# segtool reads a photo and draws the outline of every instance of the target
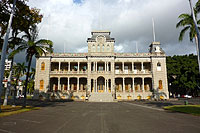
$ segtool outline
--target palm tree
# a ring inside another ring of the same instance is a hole
[[[49,40],[43,39],[37,40],[38,36],[38,32],[36,24],[32,29],[29,30],[29,33],[25,33],[27,34],[22,37],[26,39],[23,39],[19,47],[18,47],[10,54],[13,55],[14,55],[20,52],[25,51],[26,51],[26,60],[28,63],[28,69],[26,77],[25,87],[24,94],[24,102],[23,107],[26,107],[26,96],[27,86],[29,75],[30,68],[31,66],[32,58],[33,56],[38,57],[44,55],[49,52],[50,53],[54,52],[53,51],[53,42]]]
[[[198,13],[199,11],[200,13],[200,0],[198,0],[195,6]]]
[[[187,30],[188,32],[189,30],[189,38],[192,43],[194,38],[195,40],[197,52],[197,56],[199,57],[198,46],[198,41],[197,34],[195,29],[195,25],[194,23],[192,14],[188,14],[184,13],[182,14],[178,17],[181,20],[176,24],[176,28],[178,28],[183,27],[183,28],[180,33],[179,37],[179,41],[182,41],[185,34]],[[194,9],[194,14],[197,19],[197,11],[195,7]],[[200,24],[200,20],[199,21],[198,19],[197,24]],[[200,63],[198,58],[198,64]],[[199,28],[200,30],[200,27],[198,27]]]
[[[27,87],[29,95],[30,94],[32,93],[34,89],[34,85],[35,73],[35,68],[31,68],[31,72],[29,74],[28,86]]]
[[[16,94],[18,83],[18,82],[20,78],[21,77],[25,74],[27,66],[25,66],[25,63],[20,64],[22,63],[20,63],[16,63],[18,64],[14,66],[15,75],[14,73],[14,75],[16,78],[15,88],[14,93],[13,104],[15,105]]]
[[[10,70],[8,78],[6,91],[4,100],[3,105],[4,106],[8,105],[7,104],[8,99],[8,95],[10,90],[12,77],[13,69],[14,56],[10,56],[7,58],[11,60],[11,63]],[[19,33],[12,33],[14,37],[11,37],[9,40],[9,42],[7,52],[10,50],[14,51],[16,46],[18,46],[20,43],[21,39],[17,37],[17,34]]]

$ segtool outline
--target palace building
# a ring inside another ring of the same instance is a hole
[[[148,53],[115,53],[114,50],[115,39],[110,37],[111,31],[93,31],[90,38],[87,39],[88,47],[88,53],[54,53],[39,57],[36,62],[35,92],[35,98],[43,97],[47,98],[66,99],[84,100],[86,97],[91,101],[112,101],[115,99],[121,100],[148,99],[154,98],[169,99],[167,78],[166,61],[166,57],[165,53],[160,46],[160,42],[152,42]]]

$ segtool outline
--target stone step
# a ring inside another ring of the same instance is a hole
[[[111,93],[91,93],[89,98],[89,102],[113,102],[113,98]]]

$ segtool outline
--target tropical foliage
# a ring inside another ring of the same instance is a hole
[[[179,56],[167,57],[167,69],[168,75],[169,91],[174,94],[176,95],[181,94],[181,95],[188,94],[195,96],[198,96],[199,89],[200,83],[200,76],[198,70],[197,56],[192,54],[189,55]]]
[[[21,42],[20,46],[17,47],[11,54],[12,57],[18,53],[25,51],[26,53],[26,60],[28,63],[28,68],[26,78],[24,93],[24,108],[26,105],[26,98],[27,88],[29,76],[30,69],[33,56],[38,57],[44,55],[46,55],[46,53],[52,53],[53,51],[53,42],[49,40],[42,39],[38,40],[38,32],[36,24],[33,29],[29,29],[29,34],[25,34],[22,38],[24,39]]]
[[[14,103],[15,105],[15,101],[16,95],[17,87],[19,84],[18,83],[20,78],[25,74],[27,66],[25,66],[25,63],[17,63],[14,67],[14,76],[16,79],[14,80],[16,80],[15,84],[14,97]]]
[[[21,38],[21,33],[23,34],[25,33],[29,35],[29,29],[33,28],[35,24],[37,24],[41,22],[43,16],[41,15],[40,14],[40,10],[35,8],[30,8],[27,4],[27,0],[17,0],[16,3],[15,13],[13,19],[12,26],[11,24],[12,31],[10,39],[9,37],[9,42],[7,50],[11,52],[16,48],[16,46],[20,45],[22,39]],[[0,6],[0,29],[0,50],[1,52],[3,41],[3,37],[6,31],[6,30],[8,23],[9,17],[11,13],[11,9],[13,5],[13,0],[2,0]],[[14,58],[14,56],[9,56],[9,59],[12,61],[10,73],[8,79],[8,86],[5,95],[4,104],[2,105],[7,105],[7,99],[11,85],[12,77],[12,69]]]

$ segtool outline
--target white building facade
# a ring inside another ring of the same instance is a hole
[[[149,53],[115,53],[114,50],[115,39],[110,37],[110,31],[92,31],[92,37],[87,39],[88,47],[88,53],[68,53],[56,54],[58,53],[49,54],[46,56],[42,56],[36,60],[35,98],[42,97],[49,98],[53,97],[59,99],[84,99],[89,96],[89,100],[91,99],[98,99],[98,96],[104,95],[104,96],[114,99],[122,100],[147,99],[157,98],[162,99],[169,99],[167,78],[166,61],[166,56],[164,51],[160,47],[160,42],[153,42],[150,46]]]

